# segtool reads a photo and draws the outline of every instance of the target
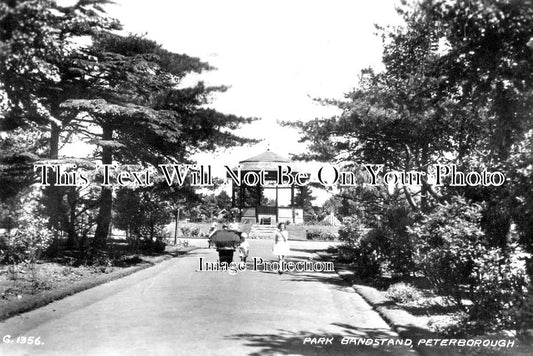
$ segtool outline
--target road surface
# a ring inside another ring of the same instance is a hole
[[[0,355],[320,355],[324,354],[391,355],[415,355],[415,350],[404,346],[378,347],[342,344],[342,339],[352,337],[352,342],[398,337],[369,305],[334,273],[304,272],[278,273],[262,271],[247,270],[233,275],[227,272],[198,272],[200,258],[214,263],[217,259],[216,250],[203,248],[181,257],[172,259],[126,277],[71,296],[38,309],[12,318],[0,323],[0,336],[16,340],[16,336],[39,337],[40,345],[22,345],[14,343],[0,343]],[[291,242],[292,254],[289,259],[295,261],[318,257],[309,250],[318,247],[317,242]],[[271,253],[272,241],[250,240],[250,256],[274,261]],[[317,344],[320,340],[328,345]]]

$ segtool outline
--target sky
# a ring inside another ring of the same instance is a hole
[[[210,106],[222,112],[260,119],[238,131],[240,135],[264,140],[257,145],[220,150],[214,153],[199,154],[195,157],[198,163],[212,165],[215,176],[223,175],[223,165],[236,166],[239,161],[260,154],[268,149],[285,157],[306,151],[306,146],[298,142],[299,134],[296,130],[279,126],[278,121],[305,121],[319,117],[328,117],[339,113],[335,108],[320,106],[312,98],[342,99],[344,94],[357,85],[358,75],[362,68],[372,67],[379,71],[381,67],[382,44],[374,25],[393,25],[402,23],[395,10],[396,0],[356,1],[352,0],[115,0],[116,4],[105,7],[108,14],[120,20],[126,32],[143,34],[163,45],[164,49],[200,58],[218,69],[185,79],[192,84],[199,79],[210,85],[227,85],[230,89],[213,97]]]
[[[265,140],[258,145],[222,151],[215,156],[232,161],[244,159],[265,151],[267,147],[283,156],[303,152],[306,146],[298,143],[298,131],[276,125],[278,121],[308,120],[337,114],[336,109],[321,106],[311,99],[318,97],[339,99],[356,85],[359,70],[370,66],[379,69],[381,65],[382,44],[380,38],[376,36],[374,24],[398,24],[399,20],[394,8],[395,0],[356,1],[352,0],[152,0],[117,0],[116,4],[107,8],[108,13],[122,22],[126,32],[144,33],[170,51],[198,57],[218,69],[201,74],[198,78],[211,85],[227,85],[231,89],[214,97],[211,106],[222,112],[261,118],[258,122],[241,129],[240,134]],[[200,159],[208,159],[209,155],[201,155]]]

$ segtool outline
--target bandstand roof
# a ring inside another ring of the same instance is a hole
[[[270,151],[265,151],[265,152],[250,158],[244,160],[239,162],[240,167],[244,171],[258,171],[262,170],[269,171],[276,171],[279,165],[290,165],[291,161],[290,160]]]

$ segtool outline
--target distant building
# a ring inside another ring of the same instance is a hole
[[[328,225],[335,226],[342,226],[342,223],[332,212],[322,220],[322,222]]]

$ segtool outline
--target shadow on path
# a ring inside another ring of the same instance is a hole
[[[312,272],[284,271],[282,276],[289,276],[291,281],[301,283],[310,282],[327,284],[332,285],[335,289],[354,293],[353,289],[351,289],[351,285],[341,278],[340,278],[336,272]],[[307,258],[301,258],[290,256],[292,257],[284,259],[287,262],[292,262],[311,261]],[[278,274],[277,271],[271,270],[258,270],[259,273]],[[252,269],[252,264],[248,262],[247,267]],[[319,260],[312,260],[315,262],[324,262]],[[273,259],[268,262],[274,262],[277,260]]]
[[[246,333],[228,336],[227,338],[235,340],[241,343],[245,346],[256,348],[261,349],[248,354],[252,356],[285,354],[298,355],[370,355],[374,356],[381,355],[417,355],[416,350],[400,344],[405,340],[398,339],[394,339],[390,330],[382,329],[376,329],[360,328],[349,325],[337,323],[333,323],[332,325],[342,328],[340,332],[332,334],[303,331],[291,331],[280,329],[275,333],[256,334]],[[315,343],[320,338],[332,338],[332,342],[325,345]],[[371,346],[364,343],[383,342],[379,340],[385,340],[383,345]],[[347,338],[351,338],[351,344],[346,343]],[[316,338],[314,343],[307,338]],[[342,341],[344,337],[345,345]],[[396,346],[391,344],[396,342]],[[392,345],[385,345],[388,343]]]

